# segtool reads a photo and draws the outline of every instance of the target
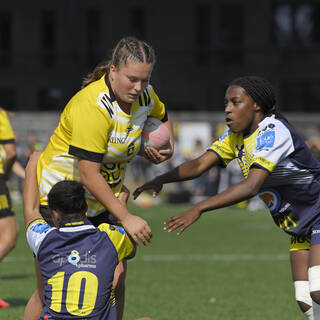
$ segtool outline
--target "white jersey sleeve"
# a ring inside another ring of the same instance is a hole
[[[41,245],[43,241],[50,232],[56,229],[55,227],[50,227],[52,226],[48,225],[46,221],[42,219],[37,219],[30,223],[30,224],[27,229],[26,234],[28,243],[30,247],[36,256],[37,256],[40,246]]]
[[[282,161],[287,158],[290,154],[294,152],[294,143],[290,132],[288,128],[281,122],[274,118],[268,123],[262,122],[259,131],[257,135],[256,144],[256,150],[254,156],[253,162],[267,169],[272,172],[277,165]]]

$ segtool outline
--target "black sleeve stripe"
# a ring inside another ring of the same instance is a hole
[[[163,122],[167,122],[168,120],[168,115],[166,111],[165,112],[165,113],[164,117],[160,120]]]
[[[104,154],[88,151],[71,145],[69,147],[69,154],[73,155],[81,159],[87,160],[100,163],[102,162],[104,155]]]
[[[0,140],[0,144],[4,144],[15,143],[15,139],[10,139],[6,140]]]
[[[272,172],[267,169],[259,164],[257,163],[252,163],[249,169],[254,168],[262,169],[266,171],[271,174]]]
[[[208,152],[212,152],[216,154],[220,160],[220,166],[224,168],[227,167],[227,166],[222,158],[215,150],[211,149],[207,149]]]

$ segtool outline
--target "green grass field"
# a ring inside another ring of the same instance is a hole
[[[207,213],[179,237],[174,233],[168,234],[162,230],[164,220],[168,217],[181,212],[187,206],[160,206],[144,209],[131,205],[131,211],[147,219],[153,230],[153,243],[145,247],[140,244],[136,257],[128,263],[125,320],[130,320],[145,316],[151,317],[155,320],[210,320],[252,320],[277,319],[281,320],[304,319],[295,302],[288,254],[289,238],[274,225],[268,212],[263,210],[254,212],[235,208],[218,210],[214,213]],[[24,306],[35,287],[34,269],[32,254],[26,243],[22,220],[21,209],[17,208],[17,217],[21,229],[17,247],[0,265],[0,297],[11,303],[10,309],[0,309],[0,320],[14,320],[23,319]]]

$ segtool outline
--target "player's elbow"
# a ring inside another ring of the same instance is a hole
[[[246,181],[245,179],[244,187],[246,191],[247,197],[247,198],[251,198],[257,195],[259,192],[261,188],[261,186],[260,184],[255,182],[256,181]]]

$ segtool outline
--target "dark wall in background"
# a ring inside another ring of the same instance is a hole
[[[99,62],[106,59],[118,40],[123,36],[132,35],[150,42],[155,48],[158,60],[152,76],[152,83],[161,100],[166,103],[169,109],[180,111],[223,111],[223,94],[227,83],[234,78],[242,75],[253,74],[267,77],[275,86],[278,93],[280,109],[284,111],[318,111],[320,103],[320,1],[222,0],[209,1],[184,0],[170,1],[136,0],[118,1],[96,0],[67,0],[39,1],[12,0],[0,3],[0,105],[10,110],[61,110],[70,97],[80,88],[82,78]]]

